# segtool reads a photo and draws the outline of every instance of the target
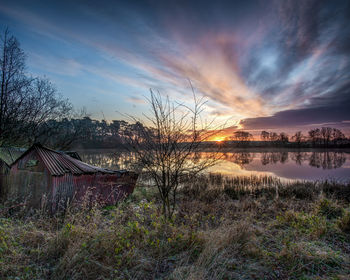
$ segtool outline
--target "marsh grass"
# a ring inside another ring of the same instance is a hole
[[[341,185],[334,182],[283,182],[273,177],[257,177],[229,178],[215,174],[198,177],[192,184],[183,185],[180,191],[177,211],[171,221],[164,220],[161,214],[161,208],[155,188],[139,186],[127,200],[117,205],[103,208],[96,206],[69,207],[64,213],[51,217],[41,210],[29,210],[24,206],[10,207],[2,204],[0,220],[0,279],[72,279],[350,279],[350,230],[349,185]]]

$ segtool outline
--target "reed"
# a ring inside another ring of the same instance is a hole
[[[20,205],[0,205],[0,279],[7,279],[350,279],[349,185],[332,182],[307,182],[295,181],[285,182],[269,176],[229,177],[216,174],[201,175],[190,183],[182,184],[176,211],[172,220],[165,220],[161,214],[161,204],[157,196],[157,191],[151,186],[138,186],[131,197],[115,206],[103,207],[87,204],[79,208],[71,206],[65,212],[52,217],[46,215],[45,211],[30,210]]]

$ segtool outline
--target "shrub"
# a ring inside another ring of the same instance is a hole
[[[321,199],[316,206],[316,213],[322,216],[324,216],[328,219],[332,219],[337,218],[342,216],[344,211],[343,208],[337,205],[330,200],[326,199]]]
[[[350,211],[347,211],[338,221],[338,226],[342,231],[346,233],[350,233]]]
[[[283,215],[277,216],[278,225],[290,227],[295,229],[299,232],[305,234],[309,234],[313,236],[319,237],[324,235],[327,231],[327,224],[325,218],[312,214],[305,213],[301,212],[287,211]]]
[[[290,197],[294,197],[297,199],[305,199],[312,200],[317,194],[319,190],[316,187],[314,182],[295,182],[288,186],[282,186],[279,190],[279,196],[282,197],[286,198]]]
[[[276,260],[281,266],[285,267],[288,274],[294,278],[297,277],[297,279],[305,279],[305,274],[323,274],[326,272],[336,272],[344,263],[344,259],[342,255],[321,243],[317,242],[301,242],[299,243],[291,242],[284,245],[281,251],[275,255]],[[289,279],[292,277],[285,277]]]

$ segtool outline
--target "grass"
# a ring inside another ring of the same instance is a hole
[[[31,211],[22,206],[15,211],[4,205],[0,209],[0,279],[7,279],[350,279],[350,186],[329,182],[283,182],[273,177],[256,177],[232,178],[211,174],[197,178],[195,183],[184,185],[180,191],[177,211],[172,221],[166,221],[162,218],[156,190],[151,187],[138,187],[129,199],[116,206],[103,208],[95,207],[69,208],[64,215],[49,217],[42,211]]]

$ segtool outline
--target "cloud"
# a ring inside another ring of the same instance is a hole
[[[350,119],[345,107],[349,105],[347,97],[350,77],[350,24],[349,1],[326,2],[313,0],[258,1],[203,1],[199,4],[191,1],[138,1],[134,3],[103,1],[62,1],[52,4],[39,5],[35,0],[30,5],[25,1],[0,5],[0,12],[21,21],[26,27],[50,40],[61,41],[71,48],[84,49],[86,53],[83,58],[69,53],[60,61],[68,65],[57,68],[58,74],[77,75],[83,71],[104,79],[115,87],[128,88],[129,92],[125,99],[132,103],[138,103],[138,96],[129,93],[144,89],[146,94],[150,87],[163,90],[174,98],[188,103],[191,92],[188,84],[190,78],[198,93],[209,98],[211,109],[206,112],[221,119],[226,116],[231,116],[247,128],[269,128],[288,125],[308,125],[329,122],[340,123]],[[40,62],[42,68],[54,72],[55,66]]]
[[[344,118],[349,118],[350,116],[348,109],[349,104],[345,105],[346,106],[326,107],[310,108],[294,110],[288,110],[279,112],[272,116],[268,117],[248,118],[241,121],[240,124],[246,129],[274,129],[290,127],[310,125],[317,126],[323,126],[327,123],[332,122],[335,124],[339,124],[344,121]]]
[[[335,126],[350,127],[347,120],[350,118],[350,81],[345,81],[340,87],[331,91],[321,96],[312,97],[309,101],[310,105],[304,108],[281,111],[271,116],[266,117],[250,118],[244,119],[239,123],[246,129],[273,129],[285,127],[306,126],[322,126],[332,122]]]
[[[141,98],[137,96],[131,96],[126,99],[126,100],[131,103],[133,104],[137,103],[135,104],[146,104],[146,102],[145,98]]]
[[[38,53],[31,53],[29,62],[31,67],[40,68],[44,67],[47,72],[56,74],[60,75],[69,76],[75,77],[76,76],[84,71],[84,66],[79,62],[77,60],[51,56],[44,56]]]

